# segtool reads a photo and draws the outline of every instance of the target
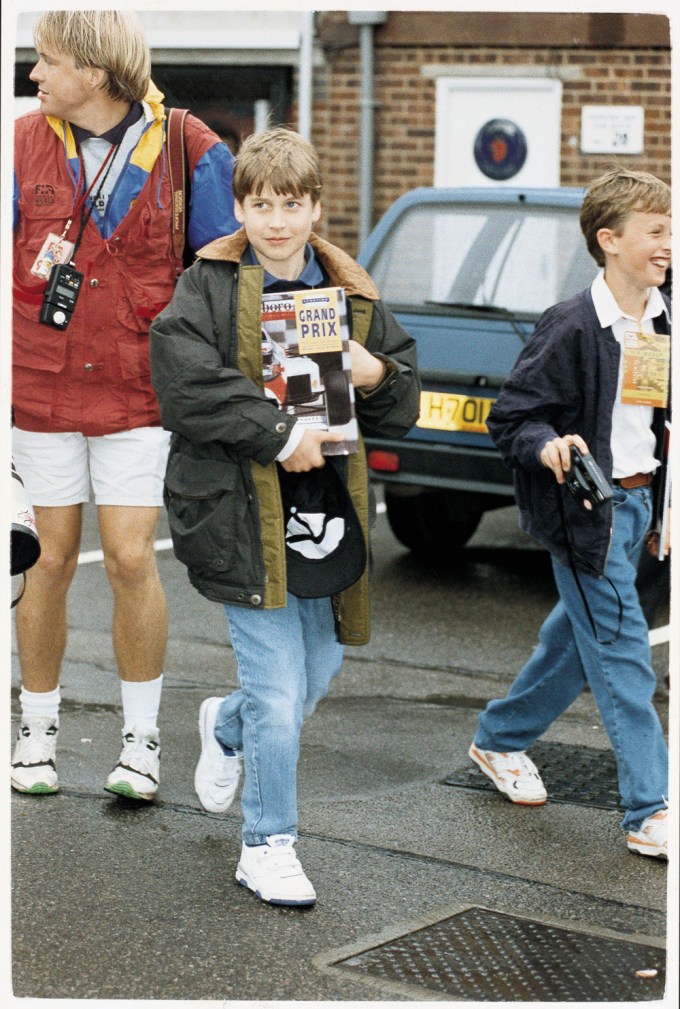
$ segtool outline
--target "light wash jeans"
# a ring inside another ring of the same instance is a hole
[[[224,699],[217,714],[214,736],[225,746],[244,751],[244,782],[241,803],[244,820],[243,839],[247,845],[264,844],[268,835],[286,833],[297,837],[297,768],[302,723],[327,693],[331,681],[340,671],[344,649],[337,639],[330,598],[304,599],[288,594],[286,608],[254,610],[228,605],[224,607],[237,660],[240,688]]]
[[[598,633],[597,642],[571,569],[553,560],[553,571],[560,599],[540,629],[538,645],[504,699],[491,701],[479,719],[475,742],[480,748],[500,752],[526,750],[577,698],[588,683],[609,737],[616,760],[620,795],[626,812],[621,824],[625,830],[634,829],[648,816],[665,807],[668,790],[668,750],[653,702],[656,679],[652,666],[647,627],[635,586],[637,564],[651,516],[651,493],[648,487],[628,491],[615,487],[613,533],[604,579],[578,573]],[[619,606],[612,582],[621,598],[623,612],[618,637]]]

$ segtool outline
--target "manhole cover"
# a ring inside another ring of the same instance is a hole
[[[620,802],[615,761],[611,751],[582,746],[538,741],[531,748],[529,752],[543,779],[550,800],[610,809],[620,808]],[[497,792],[496,787],[471,761],[469,766],[456,770],[443,783],[448,785],[486,790]]]
[[[585,1001],[622,1002],[662,999],[664,991],[665,950],[652,946],[579,932],[480,908],[472,908],[441,921],[335,963],[336,967],[349,968],[392,985],[396,982],[454,997],[458,1000],[497,1001]]]

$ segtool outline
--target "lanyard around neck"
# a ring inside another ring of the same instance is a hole
[[[68,221],[64,233],[65,237],[75,217],[80,213],[80,225],[72,256],[74,257],[81,242],[85,229],[104,186],[116,155],[120,147],[120,142],[111,147],[99,168],[89,187],[82,194],[77,202],[73,212],[73,218]],[[101,175],[101,181],[88,206],[86,206],[89,197],[98,181]],[[85,175],[84,164],[81,153],[79,153],[80,169],[84,180]]]

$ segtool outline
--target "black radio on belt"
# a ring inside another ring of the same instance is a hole
[[[571,468],[565,475],[566,486],[577,499],[588,500],[595,506],[601,505],[613,497],[613,491],[595,460],[589,453],[585,455],[573,444],[570,448],[571,462]]]
[[[44,294],[39,318],[39,322],[62,330],[66,328],[73,313],[84,277],[72,264],[57,264],[52,267]]]

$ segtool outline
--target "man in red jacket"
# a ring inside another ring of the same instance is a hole
[[[153,548],[168,447],[150,380],[148,330],[151,320],[169,301],[182,266],[173,253],[165,110],[150,78],[150,54],[140,23],[133,14],[119,11],[50,11],[38,19],[33,35],[39,59],[30,76],[37,85],[40,110],[17,119],[15,136],[13,405],[15,417],[13,456],[35,507],[42,552],[17,613],[17,635],[22,676],[21,723],[13,760],[12,787],[27,794],[51,793],[58,789],[55,753],[59,725],[60,671],[66,645],[66,599],[79,557],[83,504],[94,494],[107,575],[113,591],[113,645],[121,678],[124,749],[105,786],[107,790],[136,799],[151,800],[158,789],[160,746],[157,726],[167,631],[167,610]],[[231,192],[232,155],[216,135],[191,115],[185,122],[186,147],[192,179],[187,239],[192,250],[236,229]],[[78,290],[71,308],[49,303],[58,276],[57,296]],[[71,273],[52,273],[60,264]]]

